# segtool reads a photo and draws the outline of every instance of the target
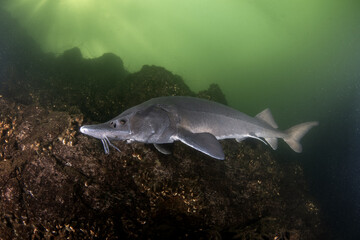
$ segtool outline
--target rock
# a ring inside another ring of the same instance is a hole
[[[211,84],[207,90],[201,91],[197,94],[197,98],[198,97],[221,103],[227,105],[227,102],[225,96],[221,90],[218,84]]]
[[[82,122],[82,115],[70,115],[65,112],[49,111],[34,105],[25,106],[0,98],[1,117],[0,122],[2,148],[0,158],[0,191],[1,195],[0,234],[3,239],[46,238],[61,239],[65,238],[82,239],[97,238],[101,239],[146,238],[154,239],[175,237],[180,238],[221,238],[233,237],[237,239],[287,239],[314,239],[319,220],[317,206],[306,196],[301,168],[295,164],[283,167],[275,160],[271,150],[260,143],[254,142],[237,143],[233,141],[222,141],[226,157],[225,161],[214,160],[180,143],[175,143],[173,155],[163,155],[150,145],[137,143],[131,144],[120,142],[115,143],[121,151],[120,153],[112,149],[109,155],[104,154],[100,141],[79,134],[78,129]],[[283,182],[291,182],[286,189],[282,189]]]
[[[126,83],[129,84],[128,91],[125,92],[126,97],[124,98],[128,103],[126,104],[127,108],[138,104],[155,97],[164,96],[174,95],[183,96],[195,96],[195,93],[191,91],[189,87],[185,84],[183,80],[180,76],[172,74],[171,72],[162,67],[144,65],[140,71],[129,75],[126,80]]]

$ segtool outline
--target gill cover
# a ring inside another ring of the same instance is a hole
[[[164,131],[168,131],[171,123],[167,111],[157,105],[153,105],[143,110],[137,111],[131,118],[129,122],[131,131],[131,136],[134,140],[147,143],[162,143],[164,140],[164,143],[168,142],[168,135],[174,132],[168,133]]]

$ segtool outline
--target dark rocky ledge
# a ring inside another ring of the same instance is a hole
[[[239,239],[314,239],[320,222],[316,205],[306,194],[301,168],[294,163],[280,164],[269,149],[261,143],[249,141],[240,144],[230,140],[222,142],[226,156],[226,161],[214,160],[179,143],[175,144],[172,155],[163,155],[155,150],[151,145],[137,143],[129,144],[118,142],[121,153],[112,149],[110,155],[104,154],[100,141],[79,134],[78,129],[84,119],[82,114],[70,114],[66,112],[50,111],[35,105],[22,105],[0,98],[1,115],[0,120],[1,143],[0,162],[0,191],[1,195],[0,234],[4,239],[26,239],[33,238],[62,239],[68,237],[75,239],[83,239],[96,238],[100,239],[145,238],[156,239],[169,237],[215,239],[232,237]]]

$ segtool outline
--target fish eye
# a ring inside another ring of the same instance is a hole
[[[120,119],[120,124],[123,125],[126,123],[126,120],[122,119],[121,121]]]

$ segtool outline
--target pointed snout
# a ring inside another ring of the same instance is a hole
[[[85,125],[80,128],[80,132],[86,135],[88,135],[97,138],[102,139],[105,132],[104,127],[99,124],[95,125]]]
[[[85,125],[81,127],[80,128],[80,132],[84,134],[89,135],[92,133],[90,132],[94,132],[95,128],[94,130],[93,125]]]
[[[87,135],[91,135],[92,131],[93,133],[94,131],[95,130],[93,126],[95,125],[85,125],[81,127],[80,128],[80,132]]]
[[[107,123],[103,123],[101,124],[89,125],[85,125],[81,127],[80,128],[80,132],[84,134],[98,139],[102,139],[106,138],[113,139],[123,140],[127,139],[129,135],[129,131],[127,130],[112,129]]]
[[[86,126],[87,125],[80,127],[80,132],[84,134],[86,134],[88,130]]]

